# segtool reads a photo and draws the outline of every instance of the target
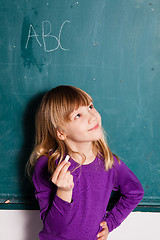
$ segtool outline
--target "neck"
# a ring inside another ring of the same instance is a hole
[[[70,146],[68,147],[72,150],[69,150],[69,155],[77,162],[81,164],[88,164],[92,162],[93,161],[94,161],[96,155],[93,151],[93,147],[92,142],[88,143],[80,143],[77,145],[76,143],[74,146]],[[82,159],[82,156],[85,156],[85,159]]]

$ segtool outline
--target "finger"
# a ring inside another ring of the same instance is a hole
[[[57,187],[67,190],[68,190],[72,189],[74,185],[73,180],[73,176],[69,173],[71,172],[67,171],[64,176],[64,178],[62,174],[60,175],[56,182]]]
[[[64,181],[69,184],[71,181],[71,175],[70,171],[67,171],[64,177]]]
[[[71,173],[68,180],[68,184],[72,190],[73,186],[74,187],[73,177]]]
[[[98,238],[98,240],[106,240],[107,238],[106,239],[103,235],[103,237]]]
[[[105,236],[106,232],[105,228],[104,230],[103,230],[99,233],[98,233],[97,237],[99,238]]]
[[[100,226],[103,228],[107,227],[107,223],[104,221],[100,223]]]
[[[57,179],[60,180],[60,181],[65,179],[66,177],[67,175],[67,178],[70,174],[70,170],[69,172],[68,169],[70,165],[70,163],[66,163],[60,171],[58,176]]]
[[[102,226],[102,230],[99,234],[98,232],[97,238],[98,236],[98,240],[106,239],[104,240],[106,240],[109,233],[107,223],[104,221],[100,223],[101,228]]]
[[[52,181],[56,181],[61,171],[66,164],[68,166],[67,170],[69,167],[70,163],[66,163],[66,161],[64,161],[59,165],[58,165],[54,172],[52,177]]]

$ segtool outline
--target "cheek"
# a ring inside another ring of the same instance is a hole
[[[66,134],[68,137],[72,137],[75,136],[81,132],[83,130],[81,129],[82,125],[80,124],[71,124],[66,130]]]

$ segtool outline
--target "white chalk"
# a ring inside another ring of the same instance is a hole
[[[70,157],[69,155],[66,155],[65,160],[67,163]]]

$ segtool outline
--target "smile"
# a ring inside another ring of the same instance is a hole
[[[96,124],[94,127],[89,130],[89,131],[96,130],[99,126],[99,124]]]

